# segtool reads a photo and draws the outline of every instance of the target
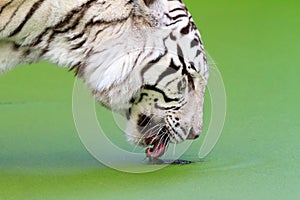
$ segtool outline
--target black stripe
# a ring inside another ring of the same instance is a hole
[[[184,9],[179,7],[180,8],[175,8],[169,11],[169,13],[177,11],[186,11]]]
[[[174,78],[174,79],[168,82],[165,86],[166,87],[170,86],[169,85],[175,81],[178,81],[178,78]]]
[[[93,42],[95,42],[98,37],[98,35],[102,32],[107,29],[107,27],[103,27],[105,28],[98,30],[98,31],[95,35],[92,41]],[[84,31],[86,30],[82,30]],[[83,33],[84,33],[85,32],[83,32]]]
[[[181,14],[174,17],[171,17],[171,19],[176,20],[180,18],[184,17],[184,18],[188,16],[185,14]]]
[[[184,140],[184,138],[171,126],[166,127],[169,129],[169,132],[173,131],[173,133],[177,135],[181,140]],[[182,131],[182,128],[181,129]]]
[[[201,45],[203,45],[203,43],[201,39],[199,34],[197,33],[195,33],[195,37],[197,38]]]
[[[26,57],[30,55],[31,54],[31,50],[29,49],[25,49],[27,50],[23,51],[23,57]]]
[[[71,48],[71,50],[75,50],[81,47],[85,44],[87,40],[85,38],[84,40],[75,45]]]
[[[76,13],[80,12],[82,8],[87,6],[91,4],[91,3],[96,0],[90,0],[84,4],[77,7],[73,9],[66,14],[62,20],[53,26],[47,27],[40,35],[36,37],[37,39],[29,46],[34,46],[38,45],[42,40],[43,42],[43,38],[50,30],[55,29],[53,30],[64,27],[65,25],[69,24],[73,17],[76,16]],[[57,30],[55,31],[60,31],[58,30]]]
[[[41,42],[43,41],[43,37],[52,29],[50,28],[46,28],[39,36],[38,35],[34,41],[33,39],[33,42],[28,46],[32,46],[32,47],[37,45]]]
[[[77,34],[70,38],[69,37],[69,41],[75,40],[80,38],[84,36],[85,32],[80,32],[82,33]]]
[[[144,3],[147,5],[145,6],[149,6],[154,3],[155,0],[144,0]]]
[[[169,75],[176,73],[180,68],[181,67],[176,66],[172,58],[171,61],[169,65],[166,70],[162,73],[161,73],[156,82],[156,85],[158,85],[160,81],[161,81],[166,77]]]
[[[140,97],[137,103],[138,103],[142,102],[145,96],[147,97],[150,96],[146,93],[141,93]]]
[[[131,4],[135,2],[133,0],[129,0],[125,5],[125,6]]]
[[[160,61],[160,59],[166,55],[168,51],[167,50],[166,48],[164,53],[160,55],[155,59],[150,62],[144,67],[143,68],[140,73],[142,78],[142,83],[144,83],[144,75],[152,66]]]
[[[155,104],[155,108],[162,110],[178,110],[182,108],[182,106],[177,106],[165,107],[159,106],[156,102]]]
[[[38,9],[45,0],[40,0],[34,4],[31,8],[29,12],[27,14],[25,18],[22,22],[9,36],[10,37],[11,37],[15,35],[21,31],[27,22],[33,15]]]
[[[191,75],[186,76],[188,77],[188,81],[189,85],[188,83],[189,87],[189,91],[195,90],[194,80],[193,79]]]
[[[174,32],[171,32],[170,37],[171,40],[176,41],[177,40],[176,36],[172,33]]]
[[[181,99],[175,98],[173,99],[168,97],[164,92],[164,91],[158,88],[154,85],[155,86],[151,85],[145,85],[144,84],[143,89],[151,90],[159,93],[163,95],[164,101],[167,103],[176,101],[174,102],[177,102]]]
[[[70,15],[68,13],[66,20],[67,23],[61,24],[60,23],[59,27],[55,27],[55,29],[62,27],[63,27],[68,24],[69,24],[71,20],[72,20],[74,16],[77,16],[74,20],[74,21],[71,25],[66,27],[66,28],[59,30],[55,30],[56,33],[65,33],[71,30],[75,30],[79,24],[81,19],[82,19],[85,14],[86,10],[88,9],[87,6],[83,6],[79,11],[78,9],[78,13],[76,13],[78,15],[75,15],[75,12],[74,14]]]
[[[188,25],[186,27],[182,28],[180,32],[182,33],[180,34],[187,35],[190,31],[190,23],[188,23]]]
[[[190,64],[190,68],[197,72],[196,68],[195,67],[195,63],[191,61],[188,63]]]
[[[25,3],[25,0],[23,0],[23,2],[19,5],[18,6],[11,16],[9,20],[7,20],[9,21],[5,23],[7,24],[3,25],[5,26],[1,28],[3,29],[0,29],[0,33],[1,32],[6,29],[6,28],[10,23],[16,15],[16,14],[19,10],[21,6]]]
[[[190,43],[191,48],[192,48],[199,45],[199,41],[195,38],[196,39],[192,40],[191,45]]]
[[[180,46],[178,44],[177,47],[177,54],[180,61],[182,65],[182,75],[187,75],[189,74],[187,70],[187,67],[185,63],[183,52]]]
[[[141,113],[138,117],[138,121],[137,124],[140,128],[148,126],[148,125],[153,117],[154,116],[149,116],[142,114]]]
[[[172,74],[176,74],[174,73],[178,72],[169,68],[168,68],[162,73],[161,73],[156,82],[156,85],[159,85],[159,81],[160,82],[166,77]]]
[[[83,18],[83,17],[90,7],[94,5],[92,4],[98,2],[95,0],[89,0],[84,4],[80,5],[80,6],[73,9],[68,13],[65,16],[60,22],[55,25],[51,27],[46,28],[45,31],[40,34],[37,38],[31,45],[32,46],[38,45],[42,40],[45,34],[46,34],[50,31],[48,30],[54,29],[55,34],[59,34],[64,33],[77,28],[80,23],[80,19]],[[110,22],[100,21],[93,22],[93,18],[92,20],[85,24],[85,27],[82,32],[78,34],[75,38],[75,39],[80,37],[84,35],[87,30],[88,27],[91,26],[99,24],[103,25],[104,24],[111,24]],[[95,36],[94,41],[97,38],[98,34],[105,29],[99,30]],[[66,26],[72,21],[74,22],[69,26]],[[125,19],[121,20],[116,21],[116,22],[120,22],[124,20]],[[75,16],[76,18],[77,19],[72,20]],[[70,40],[73,40],[74,38],[70,38]],[[78,47],[77,44],[76,47]]]
[[[185,79],[183,79],[177,83],[177,89],[178,91],[182,91],[183,83],[184,82],[185,84]]]
[[[143,52],[142,50],[138,55],[134,62],[133,67],[134,68],[135,68],[137,64],[139,59],[141,56]],[[144,47],[143,48],[144,50]]]
[[[197,31],[198,30],[196,25],[195,24],[191,19],[190,21],[191,25],[193,30]]]
[[[201,55],[201,51],[199,50],[197,50],[195,57],[197,57]]]
[[[137,57],[134,62],[133,67],[134,68],[135,68],[138,62],[138,61],[142,54],[145,48],[146,43],[145,45],[144,43],[142,50],[143,51],[140,51]],[[152,50],[150,54],[154,53],[152,52]]]
[[[146,65],[145,64],[145,68],[144,66],[140,73],[142,78],[142,83],[144,83],[144,74],[154,65],[150,63]]]
[[[171,58],[171,61],[169,67],[170,67],[175,70],[178,71],[180,68],[180,66],[175,65],[173,58]]]
[[[78,15],[75,14],[79,13],[80,15],[84,14],[86,10],[90,7],[93,2],[95,2],[95,0],[90,0],[85,3],[75,8],[68,12],[65,16],[59,23],[52,27],[54,29],[62,28],[63,27],[69,24],[73,17]],[[74,21],[78,21],[80,20],[76,20]]]
[[[11,4],[14,0],[12,0],[3,5],[0,9],[0,16],[1,14],[5,8]]]
[[[45,48],[43,48],[39,56],[40,57],[41,57],[49,51],[50,43],[54,40],[55,36],[55,34],[53,31],[49,36],[47,41],[46,44],[47,44]]]
[[[205,54],[204,53],[203,59],[206,64],[207,64],[207,59]]]
[[[108,22],[104,22],[104,20],[102,25],[106,25],[106,27],[101,28],[103,29],[97,30],[99,31],[95,34],[93,39],[88,41],[93,42],[95,42],[98,37],[98,35],[109,27]],[[85,23],[85,27],[82,31],[82,34],[85,34],[86,33],[89,27],[90,26],[95,25],[91,22],[90,22],[86,24]]]
[[[131,108],[129,108],[127,112],[126,110],[125,116],[126,114],[126,119],[129,120],[130,120],[131,110]]]
[[[70,66],[68,70],[68,71],[72,71],[73,70],[82,64],[82,62],[80,61],[78,62],[77,63]]]
[[[169,24],[166,24],[166,26],[171,26],[182,21],[182,19],[180,19],[178,20],[173,22]]]
[[[17,49],[18,51],[21,46],[19,44],[15,43],[13,43],[13,50],[17,51]]]

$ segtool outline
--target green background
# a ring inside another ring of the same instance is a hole
[[[141,199],[287,199],[300,199],[300,193],[300,133],[300,85],[299,81],[300,71],[300,0],[269,1],[205,0],[185,0],[201,32],[207,50],[217,64],[222,74],[227,92],[228,108],[226,122],[221,138],[212,153],[202,162],[184,166],[170,166],[155,172],[144,174],[129,174],[116,171],[103,166],[89,154],[79,140],[72,117],[72,90],[74,81],[73,73],[67,73],[67,69],[57,68],[45,62],[19,68],[0,76],[0,199]],[[184,158],[196,159],[201,139],[185,153]],[[119,139],[125,144],[124,136]]]

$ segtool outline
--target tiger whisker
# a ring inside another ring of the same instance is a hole
[[[142,134],[142,137],[140,137],[133,150],[134,152],[142,140],[150,137],[149,134],[148,136],[146,132],[143,136]],[[159,124],[154,127],[152,127],[152,129],[156,128],[156,132],[158,132],[157,135],[161,129],[162,129],[161,124]],[[152,140],[151,143],[153,142]]]

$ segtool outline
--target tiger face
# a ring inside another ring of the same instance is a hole
[[[154,158],[160,157],[164,153],[167,148],[169,143],[179,143],[187,139],[197,139],[202,131],[203,119],[203,105],[206,82],[206,78],[194,70],[196,66],[191,66],[191,62],[186,62],[181,58],[171,58],[167,57],[152,67],[152,70],[157,71],[164,65],[168,64],[165,75],[160,77],[155,82],[149,81],[149,83],[144,85],[132,101],[132,105],[127,114],[127,135],[130,142],[143,146],[152,146],[146,150],[147,156]],[[151,79],[151,72],[149,72],[149,80]]]
[[[181,2],[176,1],[168,2],[168,11],[163,19],[166,30],[172,30],[168,36],[163,38],[164,47],[168,50],[162,56],[144,66],[141,72],[143,78],[142,85],[137,94],[133,97],[130,108],[127,115],[127,131],[128,140],[132,143],[147,147],[146,152],[147,156],[153,158],[162,156],[170,143],[180,143],[187,139],[197,139],[202,131],[203,121],[203,111],[204,95],[208,77],[208,70],[205,52],[199,32],[196,27],[190,14]]]

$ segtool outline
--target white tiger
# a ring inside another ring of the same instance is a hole
[[[128,140],[139,145],[147,146],[146,155],[153,158],[161,157],[170,142],[177,143],[189,139],[196,139],[202,131],[204,95],[208,77],[208,69],[204,49],[200,35],[189,13],[181,0],[37,0],[1,0],[0,5],[0,72],[8,70],[21,63],[31,63],[45,60],[61,66],[68,66],[71,70],[75,70],[77,76],[82,77],[100,103],[111,109],[126,113],[128,121],[127,132]]]

